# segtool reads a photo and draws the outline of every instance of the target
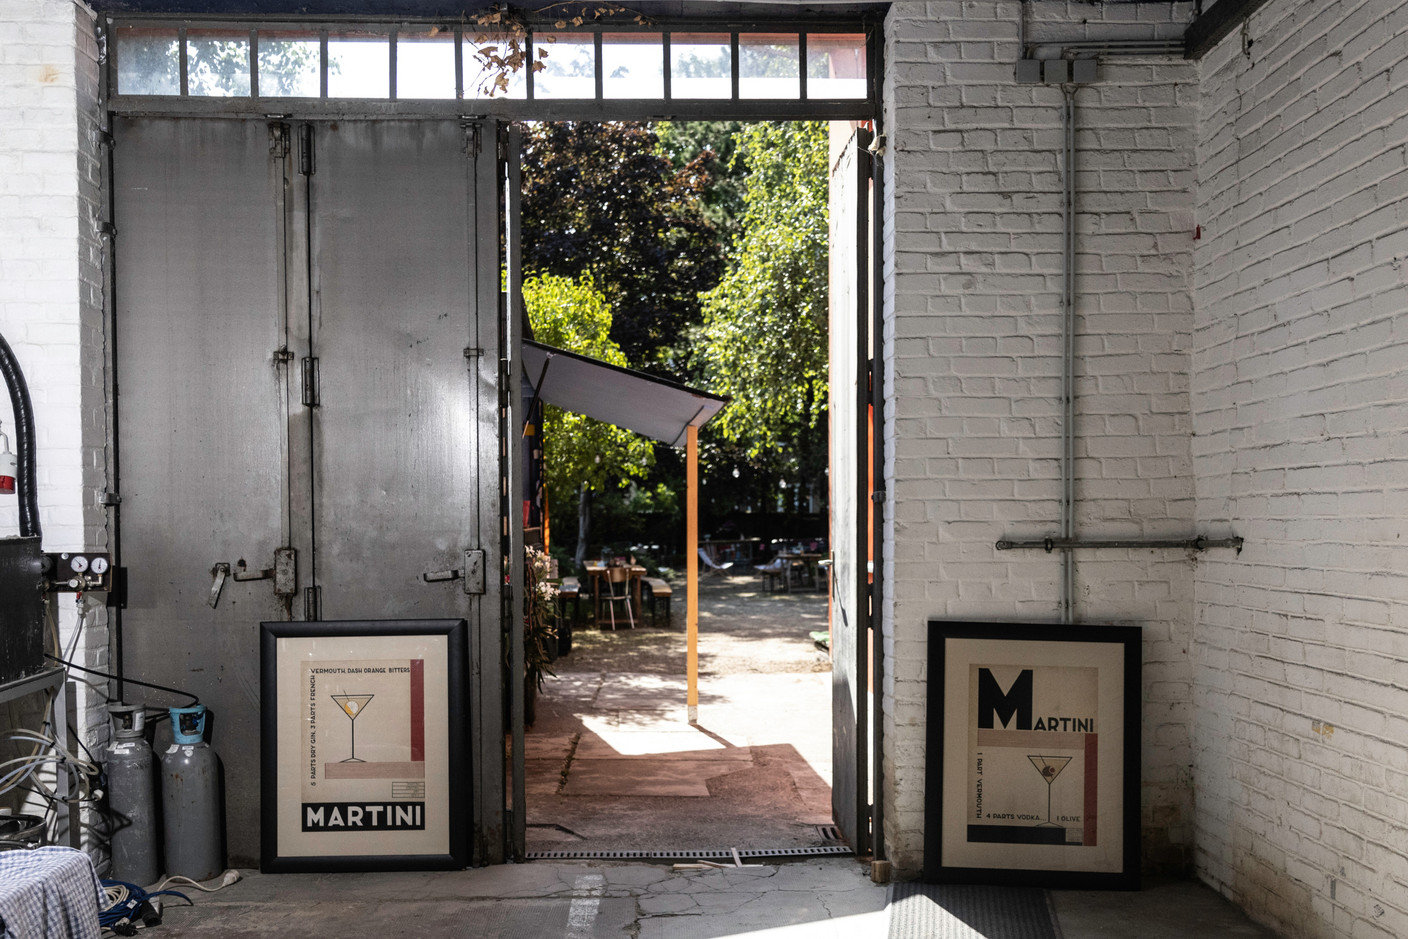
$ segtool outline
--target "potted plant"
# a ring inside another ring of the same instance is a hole
[[[545,676],[554,676],[551,666],[557,651],[557,601],[558,587],[551,579],[551,561],[547,554],[535,546],[527,546],[525,560],[525,591],[524,655],[525,667],[525,723],[532,725],[536,716],[536,696],[542,687]]]

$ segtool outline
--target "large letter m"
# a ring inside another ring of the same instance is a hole
[[[1031,730],[1033,721],[1033,673],[1031,669],[1022,670],[1007,691],[1003,691],[989,669],[979,667],[978,672],[978,727],[991,729],[997,726],[1019,730]],[[1009,725],[1015,716],[1015,727]],[[998,721],[994,725],[994,715]]]

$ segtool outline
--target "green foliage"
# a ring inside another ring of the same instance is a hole
[[[700,199],[711,178],[700,158],[678,169],[660,154],[656,134],[644,124],[561,122],[526,125],[524,134],[522,214],[523,218],[522,257],[525,271],[573,277],[586,270],[609,302],[613,315],[611,335],[634,367],[675,378],[683,377],[681,341],[700,320],[699,293],[715,286],[722,271],[722,249]]]
[[[738,158],[748,166],[742,233],[733,242],[727,274],[716,288],[703,295],[704,323],[700,362],[707,387],[734,399],[715,421],[723,440],[742,447],[751,459],[784,453],[818,429],[827,401],[828,202],[827,173],[828,131],[824,122],[749,125],[739,135]]]
[[[591,490],[602,491],[613,485],[624,486],[632,479],[643,478],[655,461],[652,442],[630,431],[548,405],[545,409],[543,433],[549,506],[560,527],[574,517],[579,487],[585,482]],[[612,313],[589,273],[578,280],[544,273],[524,280],[523,297],[535,340],[623,367],[627,358],[610,336]]]
[[[706,219],[716,228],[721,245],[730,244],[739,232],[744,209],[745,182],[747,171],[745,163],[738,154],[737,137],[745,125],[737,121],[665,121],[653,125],[659,140],[659,150],[679,172],[697,161],[709,175],[709,182],[700,194]]]

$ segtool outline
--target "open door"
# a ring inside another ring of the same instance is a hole
[[[830,371],[829,394],[830,432],[830,525],[832,552],[831,633],[833,681],[832,717],[833,753],[832,807],[836,825],[858,855],[870,852],[869,642],[870,598],[868,565],[870,480],[869,469],[870,258],[869,189],[871,166],[868,131],[858,128],[847,143],[840,159],[834,162],[830,190]]]
[[[508,618],[508,689],[511,766],[509,852],[514,860],[522,860],[526,851],[525,705],[524,694],[525,670],[524,633],[525,600],[523,591],[525,559],[524,521],[520,502],[524,488],[524,449],[522,445],[527,405],[519,393],[522,364],[523,325],[525,314],[522,298],[521,227],[521,131],[513,125],[501,130],[501,173],[506,289],[504,389],[506,421],[504,455],[508,462],[506,495],[507,575],[506,614]]]

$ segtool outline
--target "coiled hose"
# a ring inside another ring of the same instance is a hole
[[[8,389],[16,425],[17,467],[18,475],[16,481],[18,500],[20,532],[21,537],[39,537],[41,532],[38,508],[35,462],[35,432],[32,405],[24,375],[7,341],[0,334],[0,369]]]

